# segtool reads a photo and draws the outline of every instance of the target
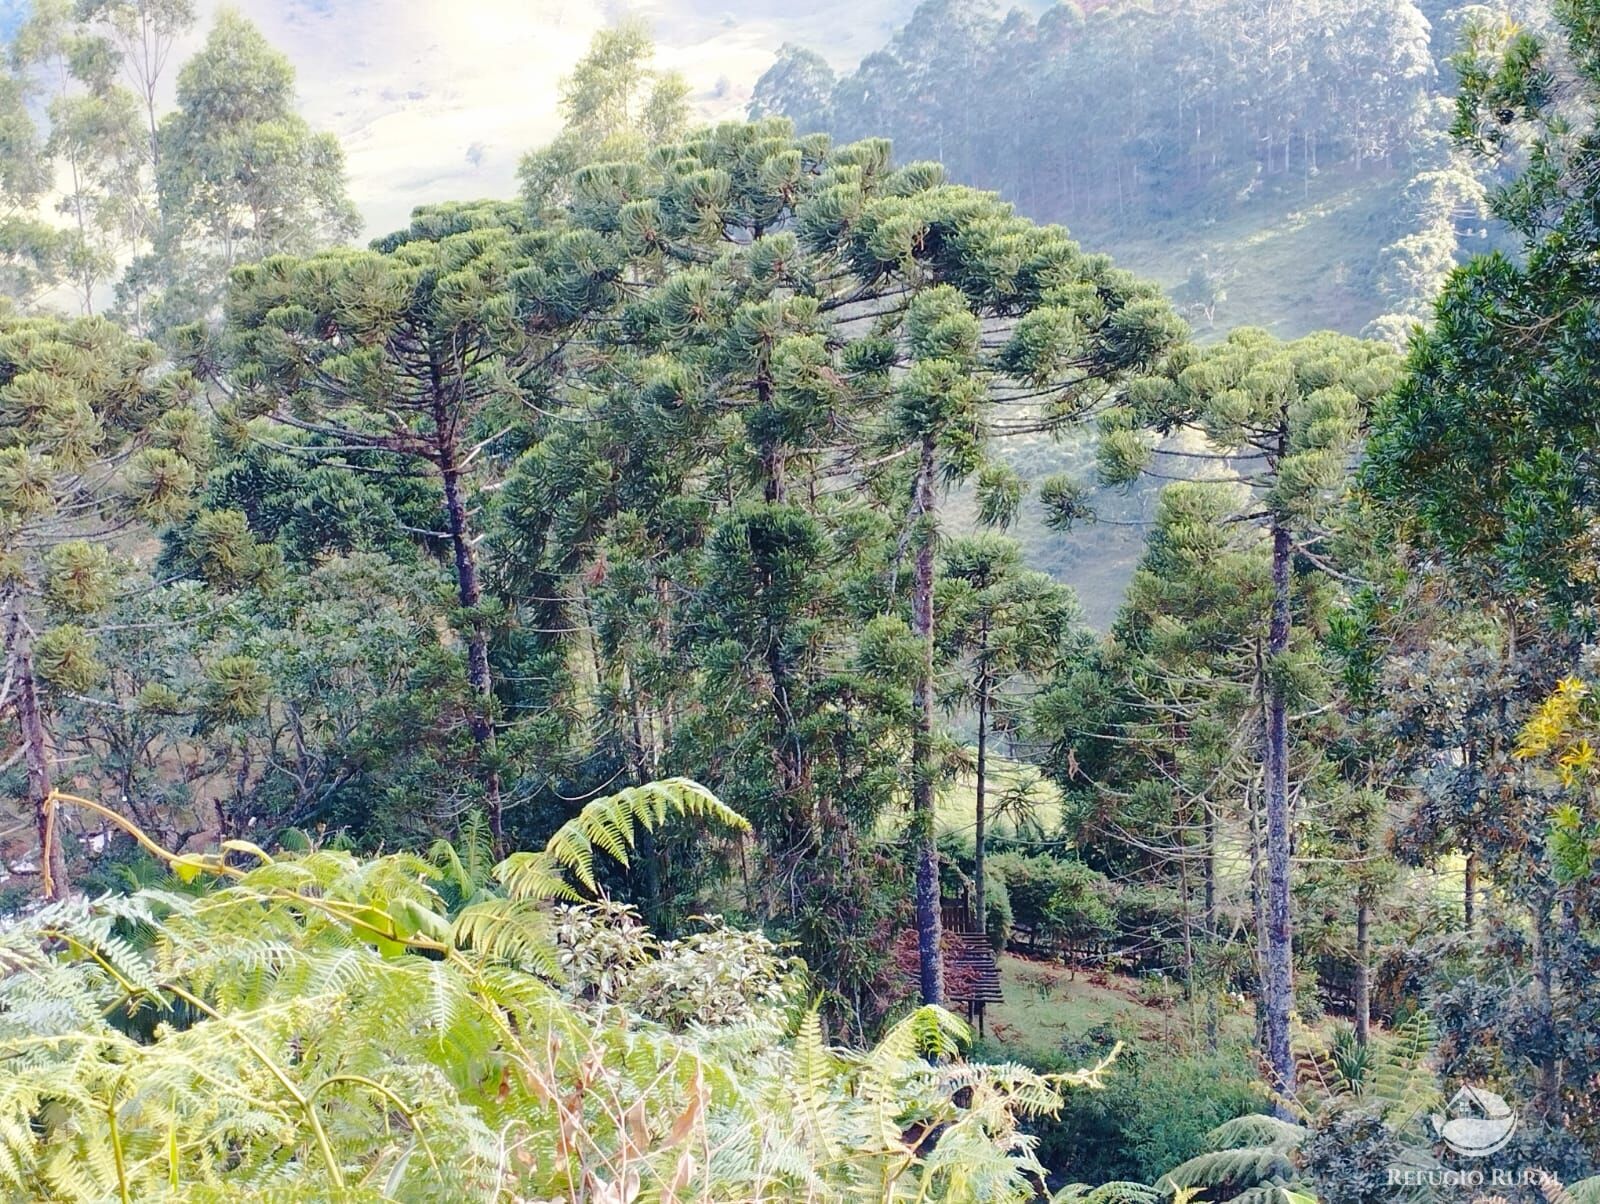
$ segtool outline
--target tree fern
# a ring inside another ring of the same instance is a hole
[[[1303,1126],[1265,1113],[1252,1113],[1235,1118],[1218,1125],[1206,1134],[1206,1144],[1210,1151],[1224,1151],[1251,1147],[1266,1148],[1287,1151],[1295,1149],[1310,1131]]]
[[[960,1062],[966,1025],[936,1008],[911,1013],[869,1051],[828,1049],[814,1012],[792,1021],[798,969],[765,939],[716,926],[674,943],[640,938],[636,920],[613,905],[552,906],[514,864],[499,867],[511,897],[488,894],[459,856],[361,858],[314,848],[298,855],[205,856],[187,863],[215,886],[201,895],[159,890],[57,904],[0,930],[0,1197],[78,1200],[599,1200],[1026,1201],[1042,1174],[1019,1118],[1057,1107],[1064,1086],[1094,1082],[1103,1068],[1068,1076]],[[611,851],[637,824],[658,825],[667,814],[733,815],[679,782],[587,811],[530,861],[535,884],[553,871],[592,886],[592,850]],[[667,967],[683,999],[703,1006],[651,1004]],[[615,938],[623,943],[591,960],[581,946]],[[726,1000],[712,992],[725,976],[739,985]]]
[[[1166,1173],[1155,1186],[1174,1193],[1183,1189],[1205,1189],[1207,1196],[1218,1190],[1229,1192],[1228,1199],[1246,1200],[1252,1192],[1258,1193],[1254,1203],[1283,1198],[1272,1193],[1299,1186],[1300,1174],[1293,1152],[1308,1133],[1303,1127],[1265,1115],[1248,1115],[1227,1122],[1207,1133],[1206,1142],[1209,1149]]]
[[[1116,1181],[1094,1187],[1081,1184],[1070,1185],[1051,1196],[1051,1204],[1165,1204],[1168,1198],[1167,1193],[1150,1186],[1132,1182]]]
[[[595,892],[594,854],[598,850],[627,866],[638,829],[657,830],[673,815],[710,820],[737,831],[749,831],[748,822],[699,784],[682,777],[627,789],[587,804],[579,814],[562,826],[539,852],[513,854],[495,868],[495,874],[514,898],[577,899],[579,895],[567,880],[568,873],[588,893]]]
[[[1370,1076],[1369,1097],[1380,1103],[1386,1120],[1396,1129],[1402,1128],[1444,1102],[1436,1077],[1426,1062],[1436,1042],[1431,1020],[1425,1012],[1419,1011],[1393,1032],[1388,1040],[1379,1045]]]

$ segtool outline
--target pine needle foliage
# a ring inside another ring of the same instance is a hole
[[[55,1200],[756,1201],[1023,1201],[1033,1198],[1043,1175],[1020,1121],[1058,1106],[1067,1087],[1096,1085],[1106,1065],[1068,1076],[960,1061],[969,1033],[960,1020],[934,1007],[912,1012],[865,1051],[830,1047],[799,967],[763,938],[714,926],[702,935],[658,944],[629,910],[603,901],[564,902],[594,888],[594,851],[625,856],[639,830],[678,815],[744,822],[694,782],[658,783],[590,804],[537,852],[515,854],[483,876],[472,847],[364,859],[331,848],[279,855],[241,844],[206,856],[164,854],[173,869],[213,887],[201,893],[159,889],[61,901],[0,928],[0,1197]]]

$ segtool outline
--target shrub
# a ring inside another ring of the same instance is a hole
[[[1113,916],[1110,904],[1113,889],[1105,876],[1076,860],[1008,852],[990,860],[995,877],[1003,878],[1015,927],[1029,931],[1036,943],[1057,944],[1106,936],[1112,930]]]
[[[1000,873],[988,873],[985,882],[985,930],[992,948],[998,953],[1004,951],[1011,937],[1014,919],[1006,878]]]
[[[1131,1181],[1154,1183],[1162,1174],[1207,1149],[1206,1134],[1225,1120],[1261,1110],[1265,1103],[1257,1087],[1250,1052],[1239,1047],[1214,1054],[1175,1054],[1169,1047],[1133,1038],[1107,1073],[1105,1090],[1072,1092],[1058,1115],[1033,1121],[1027,1127],[1039,1140],[1038,1157],[1049,1169],[1053,1183]],[[1051,1057],[1032,1059],[1037,1068],[1065,1067],[1086,1056],[1100,1057],[1122,1033],[1109,1027],[1092,1032]]]

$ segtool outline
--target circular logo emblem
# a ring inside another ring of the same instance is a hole
[[[1448,1117],[1436,1115],[1432,1117],[1434,1128],[1447,1147],[1459,1155],[1471,1158],[1486,1157],[1503,1148],[1514,1134],[1518,1123],[1517,1115],[1501,1096],[1482,1088],[1468,1085],[1461,1088],[1450,1102]]]

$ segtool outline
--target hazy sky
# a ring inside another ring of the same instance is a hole
[[[751,87],[785,40],[812,46],[846,68],[883,43],[891,27],[908,16],[916,0],[747,0],[641,0],[632,4],[605,0],[232,0],[296,63],[303,112],[314,125],[337,133],[347,152],[351,192],[367,221],[364,239],[403,225],[412,206],[425,201],[511,194],[517,159],[558,129],[557,86],[597,29],[628,13],[643,16],[656,30],[660,64],[681,70],[695,91],[695,103],[707,117],[741,113]],[[202,31],[220,2],[202,0]]]

